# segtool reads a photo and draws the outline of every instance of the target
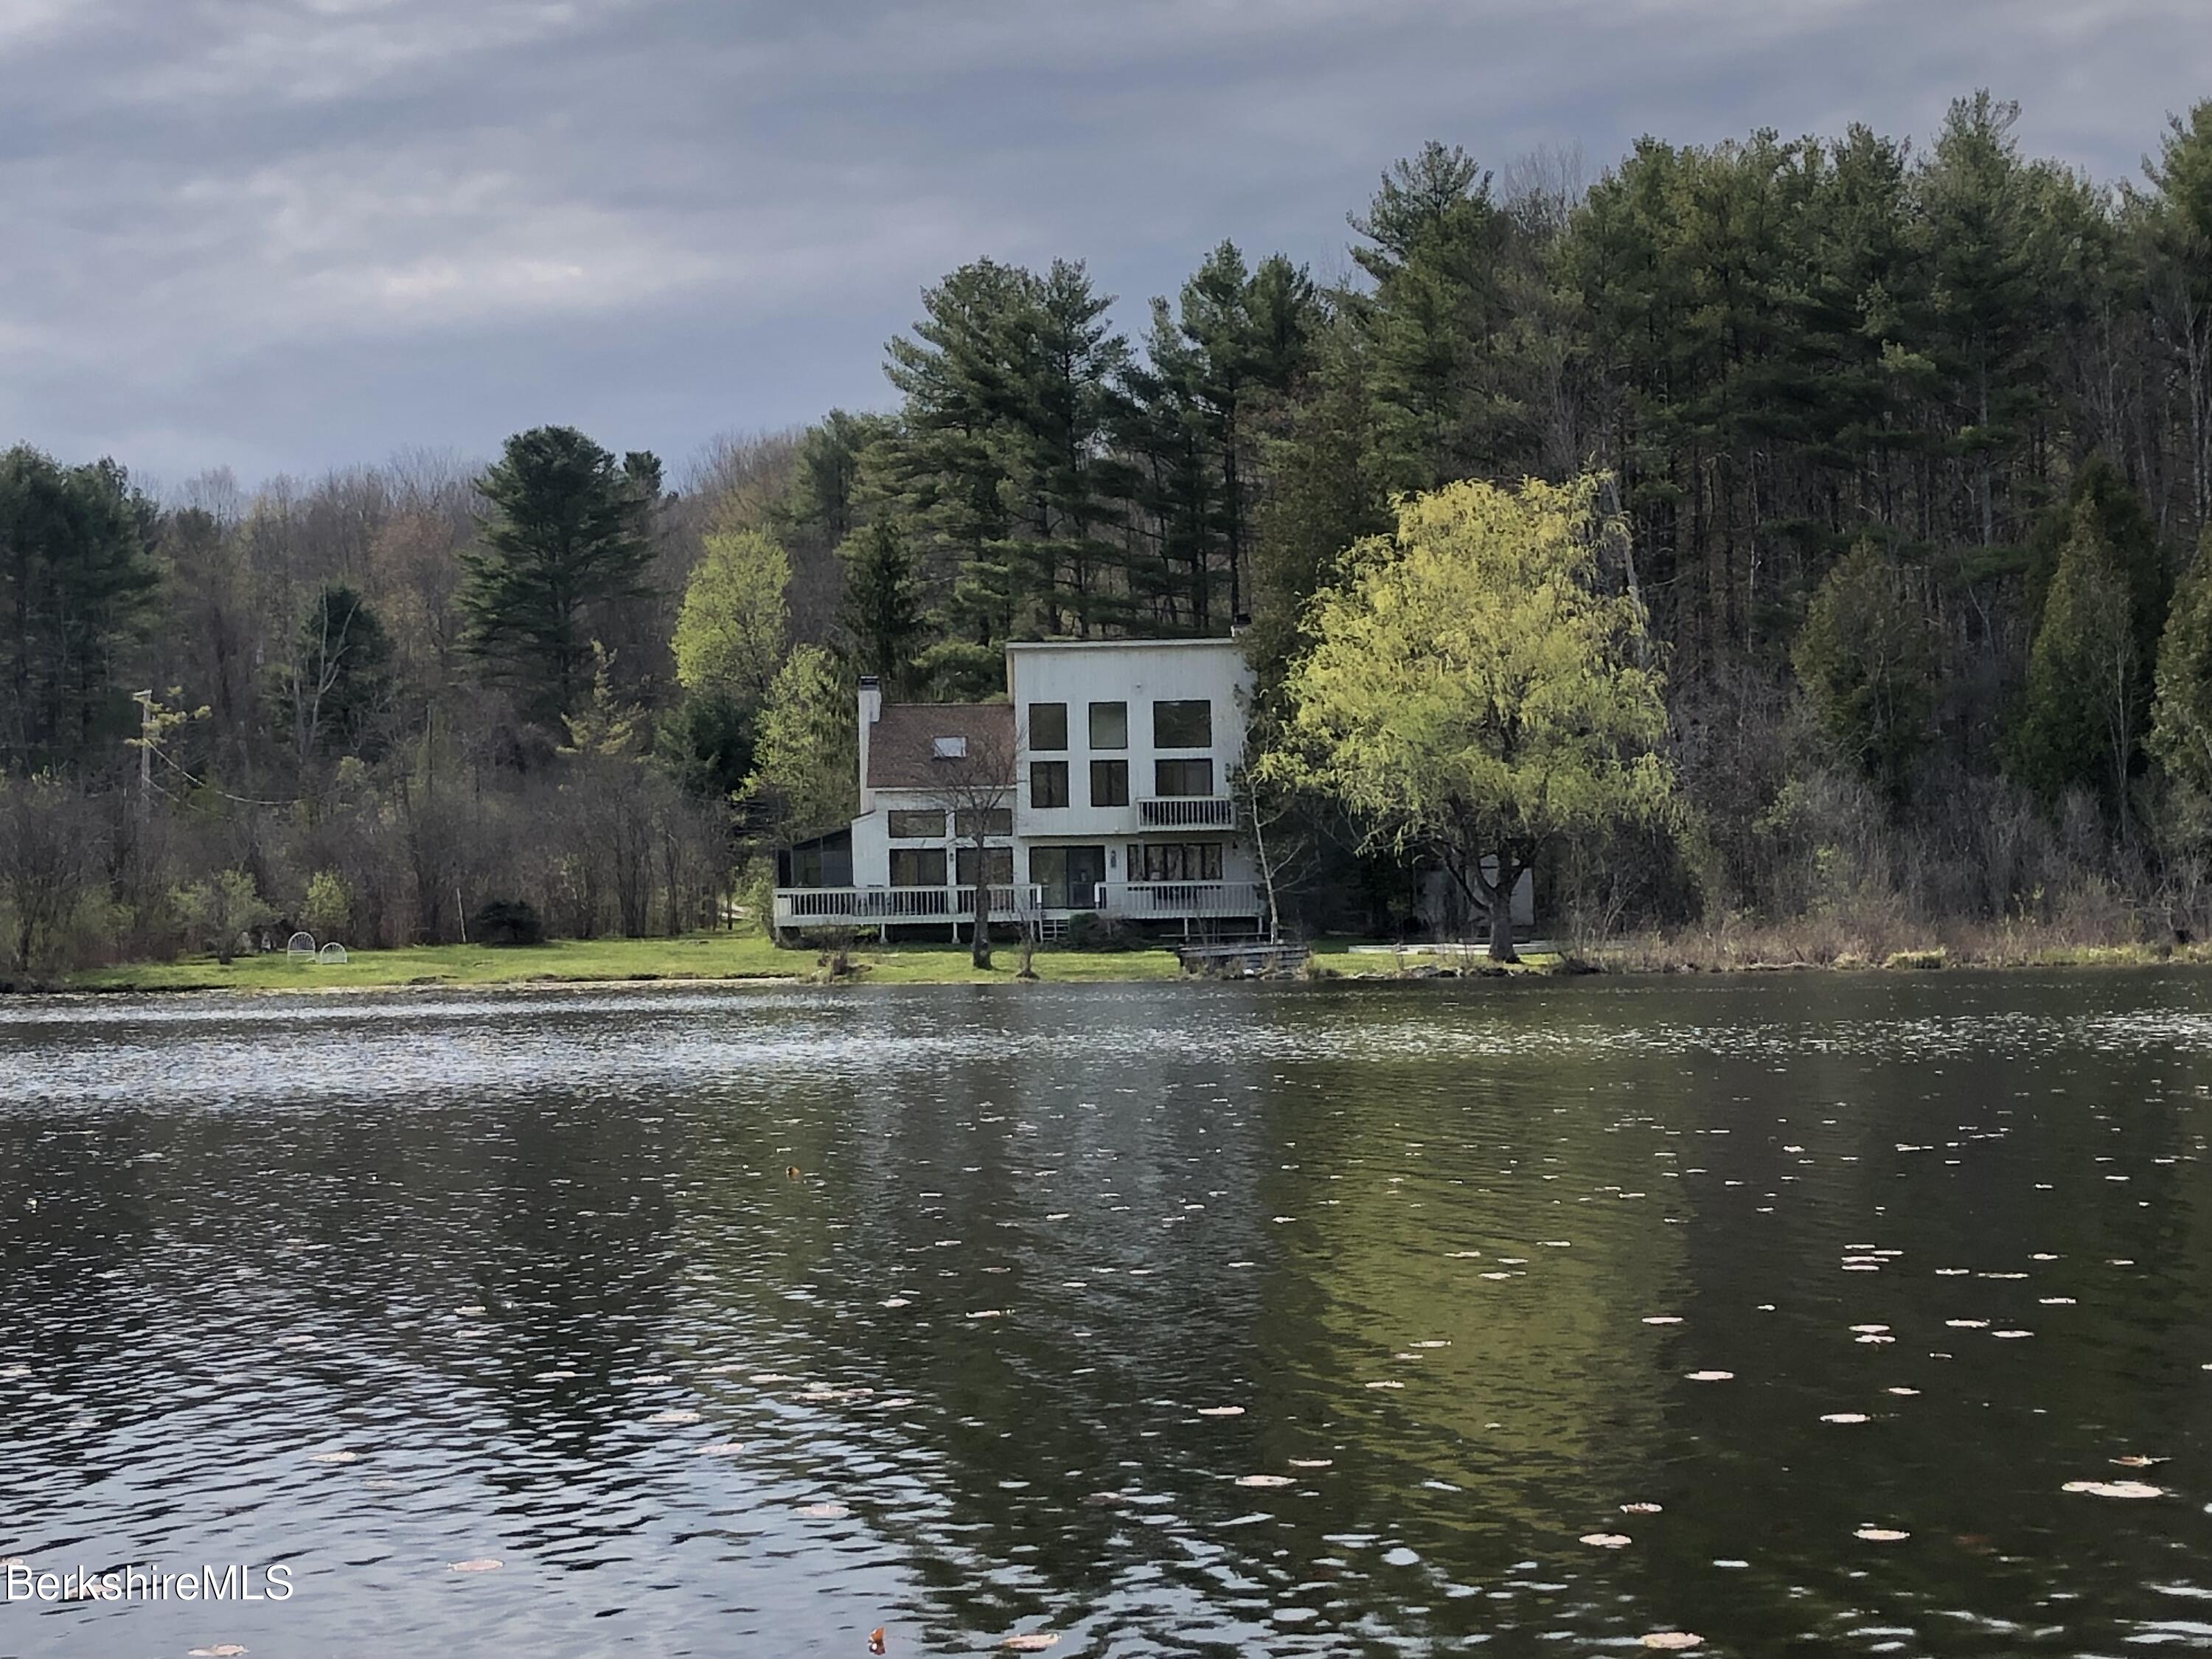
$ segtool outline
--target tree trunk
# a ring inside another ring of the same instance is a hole
[[[988,860],[983,851],[983,842],[978,839],[977,866],[971,925],[971,964],[977,970],[988,969],[993,963],[989,934],[989,916],[991,890],[988,876]]]
[[[1520,959],[1513,944],[1511,910],[1513,893],[1520,873],[1501,857],[1496,882],[1489,884],[1486,896],[1489,923],[1488,959],[1494,963],[1516,964]]]

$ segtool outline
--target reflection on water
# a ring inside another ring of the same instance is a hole
[[[1685,1630],[1719,1653],[2096,1654],[2133,1644],[2212,1648],[2212,1289],[2203,1158],[2212,1080],[2212,995],[2184,975],[1403,987],[1060,988],[0,1003],[0,1553],[39,1571],[286,1564],[297,1589],[287,1602],[0,1606],[0,1654],[860,1654],[879,1624],[893,1653],[972,1651],[1050,1632],[1058,1654],[1598,1653]]]

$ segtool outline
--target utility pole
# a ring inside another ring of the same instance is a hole
[[[142,823],[150,815],[151,760],[153,744],[154,709],[153,695],[149,688],[135,692],[133,696],[140,708],[141,715],[138,813]]]

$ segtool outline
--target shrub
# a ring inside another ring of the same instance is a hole
[[[300,914],[301,926],[319,939],[337,939],[349,932],[351,917],[351,896],[342,878],[331,870],[318,871],[310,879]]]
[[[1139,941],[1131,927],[1121,921],[1088,910],[1071,915],[1068,926],[1068,942],[1073,949],[1095,951],[1120,951],[1135,948]]]
[[[470,920],[470,938],[474,943],[497,947],[529,946],[544,943],[544,927],[534,907],[526,901],[495,899],[481,905]]]

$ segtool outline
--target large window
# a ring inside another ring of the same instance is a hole
[[[1030,769],[1030,806],[1034,809],[1065,808],[1069,805],[1069,785],[1068,765],[1065,761],[1032,762]]]
[[[1010,836],[1012,832],[1012,815],[1011,808],[991,808],[983,811],[983,834],[987,836]],[[955,836],[961,838],[971,839],[976,835],[975,822],[977,814],[970,811],[957,811],[953,816]]]
[[[1131,860],[1134,878],[1142,883],[1213,882],[1222,879],[1222,845],[1217,842],[1190,843],[1140,843],[1133,848]]]
[[[893,848],[890,854],[890,884],[895,887],[942,887],[945,885],[946,861],[945,850],[941,848]]]
[[[1065,751],[1068,746],[1067,705],[1063,702],[1033,702],[1029,705],[1029,747],[1032,751],[1045,752]]]
[[[1119,750],[1127,748],[1128,730],[1127,705],[1125,702],[1093,702],[1089,706],[1089,747],[1094,750]]]
[[[1091,805],[1094,807],[1126,807],[1129,802],[1129,775],[1127,761],[1093,759],[1090,764]]]
[[[1211,797],[1213,793],[1213,767],[1212,760],[1180,759],[1156,761],[1156,794],[1161,798]]]
[[[1212,746],[1211,703],[1206,700],[1158,702],[1154,705],[1154,748],[1165,750],[1206,748]]]
[[[889,814],[889,835],[894,840],[942,840],[945,834],[946,817],[944,811],[914,809],[892,809]]]
[[[989,884],[994,885],[1010,885],[1013,880],[1013,853],[1011,848],[990,847],[984,849]],[[957,851],[957,885],[972,887],[975,883],[977,848],[964,846]]]

